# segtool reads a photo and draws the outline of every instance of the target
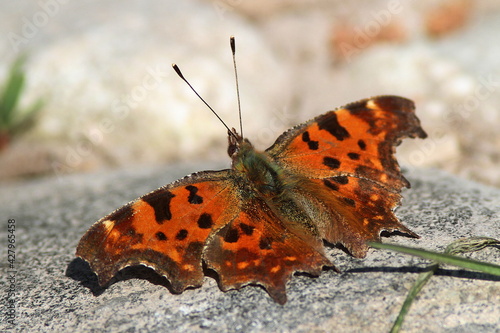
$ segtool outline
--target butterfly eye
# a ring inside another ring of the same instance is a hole
[[[229,144],[228,149],[228,151],[227,149],[228,154],[231,158],[236,154],[239,149],[239,148],[238,144],[229,142],[231,143]]]

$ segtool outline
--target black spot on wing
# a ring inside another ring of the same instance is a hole
[[[204,229],[208,229],[212,227],[213,223],[212,217],[211,215],[207,213],[202,213],[204,214],[201,214],[197,222],[199,228]]]
[[[177,234],[176,236],[175,236],[177,240],[183,240],[187,237],[188,233],[189,232],[185,229],[181,229]]]
[[[327,179],[323,179],[323,183],[329,188],[335,191],[338,191],[339,190],[339,186],[333,183],[329,180]]]
[[[239,233],[237,229],[231,227],[227,232],[224,237],[224,241],[228,243],[234,243],[238,241],[239,237]]]
[[[359,141],[358,139],[358,145],[361,150],[366,150],[366,144],[364,140],[360,139]]]
[[[346,204],[350,206],[355,207],[355,202],[354,200],[350,198],[344,197],[343,200]]]
[[[349,133],[344,127],[340,125],[337,118],[337,114],[335,112],[331,112],[317,118],[318,126],[321,130],[325,130],[335,137],[338,141],[342,141],[345,139],[350,137]]]
[[[328,157],[328,156],[323,158],[323,164],[328,167],[332,169],[338,169],[340,166],[340,161],[337,159],[332,157]]]
[[[171,220],[172,216],[170,208],[171,199],[176,196],[169,191],[165,189],[159,189],[146,195],[141,198],[141,199],[152,207],[155,213],[155,219],[157,223],[162,224],[166,220]]]
[[[197,187],[192,185],[189,185],[184,188],[190,192],[188,198],[188,202],[191,204],[199,204],[203,203],[203,198],[195,193],[199,192]]]
[[[309,141],[308,144],[308,148],[311,150],[318,150],[319,146],[318,141]]]
[[[359,160],[360,156],[358,153],[354,153],[352,152],[347,154],[350,159],[353,160]]]
[[[319,148],[319,144],[318,141],[314,141],[310,139],[310,136],[308,131],[305,131],[302,135],[302,140],[308,144],[308,148],[311,150],[316,150]]]
[[[167,239],[166,235],[162,232],[157,232],[155,235],[156,239],[162,241],[166,241]]]
[[[244,223],[240,223],[239,227],[243,232],[246,235],[251,236],[253,233],[253,229],[254,231],[255,227]]]
[[[349,180],[347,176],[338,176],[330,178],[333,181],[339,184],[346,185],[344,184],[348,184]]]

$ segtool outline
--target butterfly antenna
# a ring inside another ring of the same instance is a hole
[[[235,76],[237,95],[238,106],[239,116],[240,130],[240,134],[243,138],[242,120],[242,116],[240,98],[239,85],[237,69],[235,57],[235,40],[234,36],[230,36],[230,44],[232,53],[234,72],[235,70]]]
[[[214,110],[198,93],[187,80],[183,75],[178,66],[174,63],[172,66],[175,71],[178,75],[191,89],[199,98],[212,112],[226,128],[231,135],[236,139],[238,139],[236,135],[230,129],[226,124]]]

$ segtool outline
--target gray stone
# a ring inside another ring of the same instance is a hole
[[[329,248],[328,253],[342,273],[327,269],[318,278],[302,275],[295,275],[287,285],[288,302],[283,306],[274,303],[262,288],[250,286],[238,291],[221,292],[214,278],[208,276],[202,288],[188,289],[180,295],[170,293],[165,280],[147,268],[130,268],[118,273],[115,283],[106,289],[97,288],[95,277],[84,262],[75,258],[75,248],[80,238],[93,222],[128,201],[186,174],[206,167],[180,165],[161,169],[124,170],[112,173],[84,174],[34,180],[22,183],[3,183],[0,189],[2,221],[1,240],[4,245],[0,286],[2,292],[9,288],[5,272],[9,270],[6,255],[7,219],[15,219],[16,255],[14,266],[15,274],[16,331],[38,331],[189,332],[388,332],[412,283],[429,261],[388,251],[371,249],[366,259],[355,259],[337,248]],[[397,214],[405,224],[420,235],[422,239],[413,239],[398,235],[383,238],[384,242],[441,251],[450,242],[461,237],[480,236],[500,238],[500,190],[453,177],[440,171],[424,169],[412,169],[405,172],[412,184],[412,189],[404,191],[404,201]],[[500,277],[468,271],[444,265],[423,290],[411,309],[403,327],[405,332],[492,332],[500,330]],[[496,248],[489,248],[466,256],[479,260],[500,264],[500,251]],[[3,307],[0,330],[7,328]]]

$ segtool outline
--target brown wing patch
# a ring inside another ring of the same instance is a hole
[[[380,232],[385,231],[399,231],[418,238],[416,234],[402,224],[395,216],[393,210],[399,203],[401,196],[397,193],[389,191],[375,182],[361,178],[342,176],[311,180],[322,194],[317,196],[330,210],[330,214],[334,217],[323,232],[324,239],[331,243],[342,243],[355,257],[365,257],[368,248],[365,241],[380,241]]]

